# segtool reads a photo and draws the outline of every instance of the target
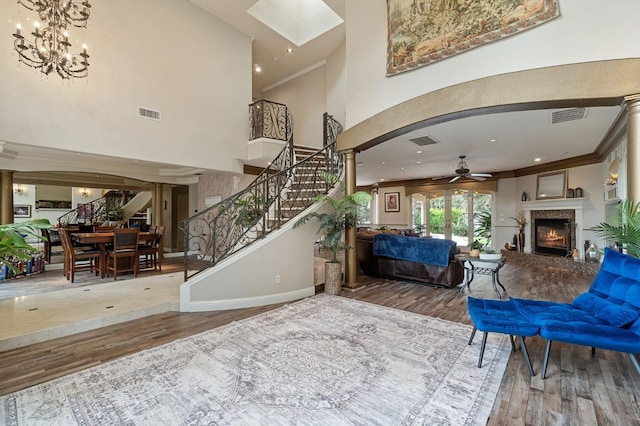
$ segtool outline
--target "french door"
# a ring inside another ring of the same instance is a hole
[[[457,242],[459,246],[467,246],[474,238],[474,212],[491,211],[491,194],[487,192],[457,189],[449,189],[445,190],[436,190],[423,194],[413,194],[414,222],[417,228],[423,230],[423,234],[429,235],[433,238],[451,239]]]

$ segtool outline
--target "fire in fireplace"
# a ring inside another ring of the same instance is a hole
[[[539,218],[534,220],[535,240],[534,250],[536,253],[560,256],[566,256],[572,251],[571,242],[571,227],[569,219],[561,219]]]

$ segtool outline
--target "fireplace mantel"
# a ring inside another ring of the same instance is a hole
[[[560,199],[543,200],[522,202],[522,207],[524,211],[541,210],[554,210],[559,209],[567,210],[565,209],[582,210],[586,202],[586,198],[566,198]]]
[[[525,229],[525,235],[531,235],[531,212],[545,210],[574,210],[575,214],[576,246],[581,259],[584,255],[584,242],[582,229],[583,219],[583,208],[586,203],[586,198],[565,198],[563,199],[542,200],[522,202],[522,208],[528,223]],[[528,238],[529,241],[525,241],[524,252],[532,253],[532,243],[531,238]]]

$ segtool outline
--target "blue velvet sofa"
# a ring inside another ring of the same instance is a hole
[[[588,292],[579,295],[570,304],[547,301],[511,298],[508,303],[513,303],[521,316],[529,324],[539,327],[539,335],[547,341],[541,378],[545,378],[551,344],[555,341],[592,347],[592,353],[596,348],[622,352],[628,354],[636,370],[640,375],[640,366],[635,356],[640,353],[640,259],[629,256],[607,248],[602,265]]]

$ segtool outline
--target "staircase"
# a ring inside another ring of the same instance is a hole
[[[255,242],[263,239],[268,235],[299,215],[313,204],[317,195],[329,193],[330,188],[319,172],[323,171],[336,175],[342,174],[342,157],[335,149],[337,135],[341,130],[341,125],[328,114],[324,114],[324,148],[316,149],[293,145],[293,130],[289,129],[287,143],[279,154],[261,174],[244,190],[197,214],[182,222],[181,227],[184,233],[185,261],[185,281],[208,268],[216,265],[233,254],[245,249]],[[262,113],[269,104],[259,100]],[[291,118],[287,115],[287,123],[292,123]]]
[[[149,206],[152,199],[152,193],[149,191],[133,191],[115,190],[109,192],[102,197],[81,205],[61,216],[57,219],[59,226],[66,227],[70,225],[82,224],[103,225],[107,220],[106,214],[110,208],[119,207],[123,209],[124,213],[124,218],[116,222],[125,223],[139,211]]]

